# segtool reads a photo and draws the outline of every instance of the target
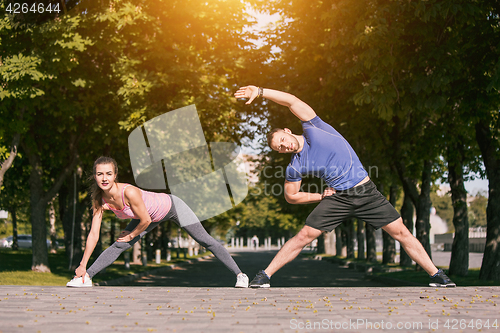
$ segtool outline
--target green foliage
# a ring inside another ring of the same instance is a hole
[[[287,213],[280,207],[278,197],[274,194],[271,186],[260,183],[251,189],[242,213],[242,221],[240,228],[249,230],[249,234],[253,233],[277,236],[297,232],[302,226],[300,222],[294,214]],[[283,195],[281,192],[279,195]]]
[[[7,220],[8,219],[1,219],[0,222],[0,238],[4,238],[9,236],[12,235],[13,231],[12,230],[12,224],[8,223]]]
[[[261,237],[289,237],[296,233],[303,225],[302,216],[290,211],[290,205],[281,203],[283,194],[278,192],[278,188],[282,189],[282,184],[274,183],[274,190],[272,184],[261,182],[250,187],[247,197],[238,205],[233,209],[218,216],[210,219],[204,222],[204,227],[212,231],[211,234],[228,241],[232,237],[251,237],[254,235]]]
[[[20,236],[20,234],[31,234],[31,226],[29,220],[29,216],[27,213],[27,208],[17,212],[18,216],[17,225],[17,232]],[[12,222],[11,215],[10,213],[7,219],[0,220],[0,238],[8,237],[13,235],[13,227]]]
[[[23,81],[39,81],[48,77],[37,69],[41,62],[40,58],[32,56],[23,56],[22,54],[18,54],[3,60],[3,64],[0,68],[0,74],[3,81],[7,84],[14,83],[19,83]],[[20,87],[16,89],[8,89],[0,88],[0,99],[3,100],[4,98],[11,97],[16,98],[26,96],[26,95],[32,98],[43,95],[43,91],[35,87],[26,87]]]

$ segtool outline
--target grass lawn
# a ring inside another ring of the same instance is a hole
[[[49,254],[49,266],[52,273],[41,273],[31,271],[32,258],[32,254],[31,250],[23,250],[13,251],[9,249],[0,249],[0,285],[31,285],[54,286],[65,286],[68,281],[74,276],[74,272],[68,269],[69,264],[64,251],[60,251],[55,254]],[[139,265],[130,265],[130,270],[125,269],[123,259],[119,259],[113,264],[107,267],[106,271],[98,274],[93,278],[93,282],[97,282],[114,279],[120,277],[174,264],[185,260],[181,254],[181,258],[176,258],[176,253],[172,250],[172,260],[168,262],[162,259],[161,263],[157,264],[153,261],[149,261],[147,266]],[[200,257],[207,253],[189,257],[188,259]]]
[[[479,277],[480,269],[469,269],[467,276],[463,277],[456,276],[450,275],[451,280],[461,287],[468,286],[500,286],[500,281],[496,281],[480,280]],[[428,274],[424,271],[416,271],[414,267],[411,269],[397,272],[383,273],[375,273],[374,275],[393,278],[401,280],[410,281],[425,284],[429,284],[429,278]],[[442,269],[446,272],[448,270]]]

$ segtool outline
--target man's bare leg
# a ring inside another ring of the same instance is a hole
[[[392,237],[399,242],[404,249],[408,256],[420,266],[431,276],[437,273],[438,270],[431,260],[429,256],[422,245],[409,231],[403,223],[401,217],[395,221],[381,228],[384,230]]]
[[[321,235],[322,231],[313,228],[308,226],[304,226],[299,232],[299,233],[289,240],[283,246],[273,259],[269,265],[265,270],[265,273],[270,277],[281,268],[286,264],[295,259],[304,247],[305,246]]]

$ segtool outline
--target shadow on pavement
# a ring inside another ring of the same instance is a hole
[[[271,280],[271,287],[385,287],[385,284],[367,279],[364,274],[326,261],[315,260],[305,256],[299,256],[276,273]],[[135,286],[207,287],[233,287],[236,281],[235,277],[217,258],[213,257],[181,266],[162,274],[151,274],[129,283],[122,285]],[[231,254],[242,271],[248,275],[251,281],[259,270],[265,269],[275,255],[277,251],[256,251],[252,252],[232,252]]]

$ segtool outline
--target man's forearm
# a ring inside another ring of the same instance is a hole
[[[256,98],[261,97],[268,99],[278,104],[289,107],[290,111],[302,121],[308,121],[316,117],[316,114],[311,107],[292,94],[276,90],[265,88],[259,88],[256,86],[251,85],[242,87],[233,95],[238,99],[248,98],[249,99],[245,104],[251,104]]]
[[[322,194],[318,193],[300,192],[297,193],[293,195],[286,195],[285,198],[288,203],[293,204],[303,204],[316,203],[321,201],[322,199]]]

